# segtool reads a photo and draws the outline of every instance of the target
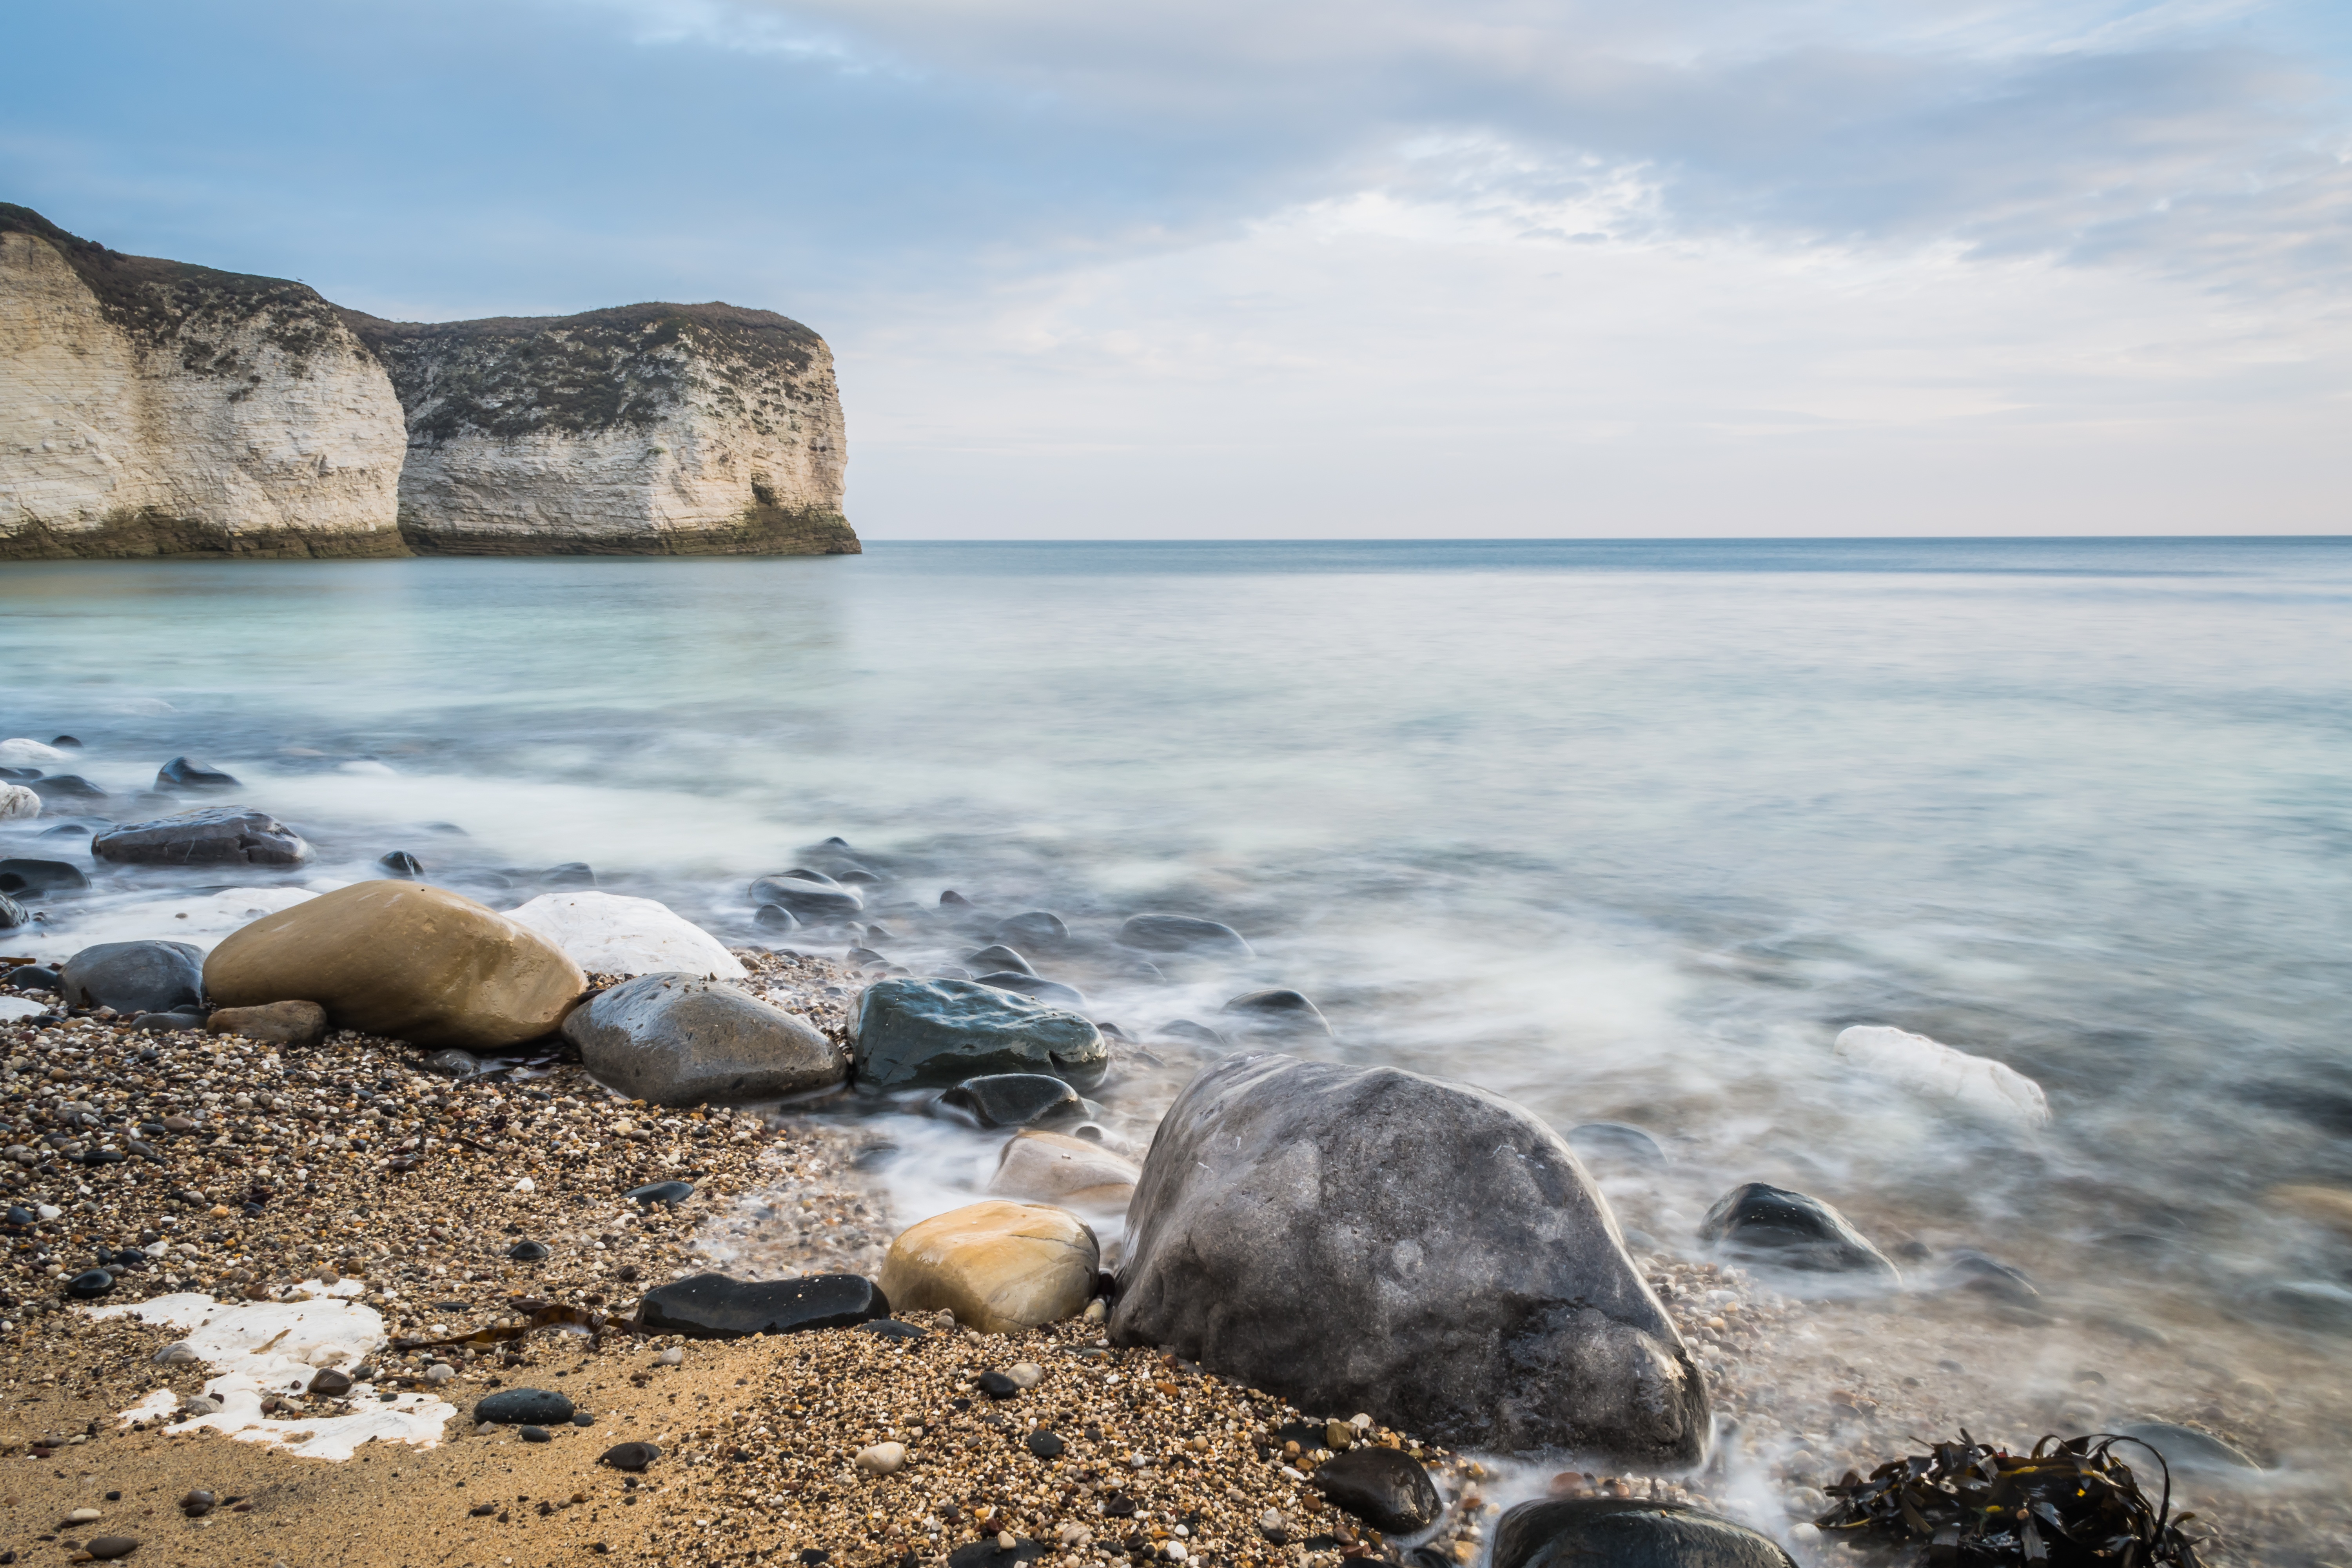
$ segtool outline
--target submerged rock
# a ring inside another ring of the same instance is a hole
[[[173,758],[160,769],[155,781],[155,788],[163,791],[236,788],[241,782],[233,775],[201,763],[184,755]]]
[[[245,807],[225,806],[195,810],[167,817],[111,828],[94,836],[90,852],[100,860],[142,865],[293,867],[310,859],[310,847],[297,834],[268,814]]]
[[[854,1274],[824,1274],[772,1281],[739,1281],[719,1273],[705,1273],[667,1284],[646,1293],[640,1305],[638,1320],[646,1332],[682,1334],[698,1338],[733,1338],[817,1329],[854,1327],[867,1321],[890,1315],[891,1303],[876,1283]]]
[[[99,944],[80,950],[66,962],[60,972],[60,994],[68,1005],[78,1008],[109,1007],[121,1014],[169,1011],[202,1002],[205,994],[203,953],[185,942],[145,941]]]
[[[1129,1204],[1141,1172],[1137,1165],[1094,1142],[1056,1132],[1030,1128],[1013,1135],[1003,1147],[986,1190],[992,1195],[1046,1202],[1079,1209],[1119,1209]]]
[[[975,983],[1028,996],[1049,1005],[1073,1010],[1082,1009],[1087,1004],[1082,992],[1074,987],[1022,972],[1003,971],[980,974],[974,977]]]
[[[90,887],[89,877],[79,868],[67,862],[28,858],[0,858],[0,893],[16,894],[81,890]]]
[[[1328,1022],[1313,1002],[1297,990],[1278,988],[1254,992],[1230,999],[1222,1010],[1241,1029],[1272,1034],[1331,1035]]]
[[[891,978],[868,986],[859,1001],[854,1063],[855,1079],[863,1087],[877,1089],[951,1085],[984,1073],[1048,1072],[1087,1089],[1100,1081],[1108,1066],[1108,1047],[1098,1029],[1084,1017],[972,982]]]
[[[942,1094],[937,1104],[982,1128],[1025,1127],[1046,1121],[1085,1115],[1087,1104],[1064,1079],[1043,1074],[1016,1073],[979,1076],[968,1079]]]
[[[1490,1568],[1795,1568],[1792,1559],[1769,1537],[1727,1520],[1680,1504],[1632,1499],[1579,1498],[1538,1500],[1521,1504],[1506,1512],[1496,1530]]]
[[[1874,1273],[1899,1281],[1899,1269],[1832,1206],[1810,1195],[1758,1183],[1748,1183],[1723,1195],[1703,1219],[1697,1232],[1700,1241],[1763,1264],[1806,1271]]]
[[[563,1023],[562,1035],[577,1047],[590,1073],[632,1098],[667,1107],[779,1098],[840,1084],[848,1066],[828,1039],[810,1023],[731,984],[687,973],[651,973],[604,991],[572,1011]]]
[[[1608,1209],[1558,1133],[1526,1110],[1486,1091],[1389,1068],[1355,1068],[1256,1054],[1226,1058],[1200,1072],[1160,1123],[1129,1214],[1129,1246],[1109,1327],[1114,1343],[1158,1345],[1312,1409],[1360,1410],[1454,1447],[1580,1449],[1644,1467],[1688,1466],[1704,1455],[1710,1422],[1706,1387],[1673,1323],[1625,1253]]]
[[[1985,1115],[2025,1126],[2047,1126],[2052,1117],[2041,1086],[2002,1063],[1958,1050],[1925,1036],[1883,1026],[1853,1026],[1840,1032],[1833,1047],[1834,1058],[1874,1078],[1927,1097],[1951,1100]]]
[[[1603,1121],[1583,1123],[1570,1128],[1565,1135],[1567,1142],[1589,1161],[1602,1160],[1651,1167],[1663,1167],[1668,1163],[1664,1151],[1652,1135],[1639,1128],[1622,1122]]]
[[[1036,972],[1031,963],[1018,951],[1001,943],[992,943],[967,955],[961,961],[961,966],[974,973],[1008,972],[1034,976]]]
[[[853,889],[800,876],[783,875],[761,878],[751,885],[751,899],[756,906],[780,906],[802,921],[821,922],[845,919],[863,911],[864,899]]]
[[[546,893],[506,912],[508,918],[548,939],[589,973],[631,976],[661,973],[695,974],[723,980],[742,980],[749,975],[741,963],[718,940],[654,900],[621,896],[593,889]]]
[[[253,921],[222,942],[205,963],[205,984],[217,1003],[233,1007],[290,1000],[314,1001],[325,1007],[334,1026],[404,1039],[423,1047],[495,1051],[551,1035],[587,986],[586,975],[563,952],[541,937],[460,894],[413,882],[386,879],[352,884]]]
[[[1310,1483],[1329,1501],[1388,1534],[1409,1534],[1434,1524],[1444,1508],[1435,1486],[1422,1465],[1404,1453],[1381,1447],[1358,1447],[1337,1456],[1314,1471]]]
[[[993,940],[1001,943],[1050,950],[1066,942],[1069,936],[1065,922],[1054,912],[1044,910],[1031,910],[1012,917],[999,926]]]
[[[2147,1445],[2160,1454],[2167,1467],[2175,1474],[2243,1478],[2261,1472],[2263,1467],[2237,1447],[2209,1433],[2168,1423],[2142,1422],[2123,1425],[2115,1428],[2116,1435]],[[2116,1455],[2130,1464],[2133,1456],[2128,1447],[2119,1447]]]
[[[1125,922],[1116,939],[1122,945],[1154,952],[1213,952],[1239,957],[1253,956],[1249,945],[1233,927],[1202,918],[1172,914],[1147,913],[1133,916]]]
[[[1100,1250],[1091,1228],[1065,1210],[1042,1205],[986,1201],[948,1212],[915,1225],[894,1240],[880,1271],[879,1286],[899,1310],[951,1310],[960,1323],[991,1333],[1008,1332],[1068,1318],[1084,1310],[1095,1285]]]

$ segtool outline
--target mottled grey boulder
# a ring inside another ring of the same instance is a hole
[[[826,1037],[811,1024],[728,983],[681,973],[646,974],[602,993],[567,1016],[562,1033],[580,1049],[584,1065],[597,1079],[635,1099],[669,1106],[770,1099],[830,1087],[845,1080],[846,1063]]]
[[[854,1075],[862,1087],[877,1089],[954,1085],[980,1074],[1045,1072],[1086,1089],[1099,1083],[1108,1068],[1108,1051],[1100,1031],[1087,1019],[1006,991],[967,981],[892,978],[869,985],[859,1000]]]
[[[111,828],[93,837],[91,854],[100,860],[149,865],[291,867],[310,859],[310,848],[300,837],[266,813],[236,805],[190,811],[168,817]]]
[[[1160,1346],[1316,1411],[1360,1411],[1454,1447],[1572,1450],[1644,1468],[1689,1465],[1703,1457],[1710,1422],[1706,1387],[1670,1320],[1626,1255],[1614,1219],[1564,1141],[1528,1111],[1489,1092],[1394,1069],[1349,1068],[1256,1054],[1230,1057],[1200,1073],[1164,1117],[1129,1212],[1130,1243],[1109,1328],[1115,1343]]]
[[[1491,1568],[1795,1568],[1792,1561],[1776,1542],[1752,1529],[1685,1505],[1635,1499],[1579,1498],[1538,1500],[1518,1505],[1505,1514],[1496,1530]]]
[[[184,942],[145,941],[99,944],[80,950],[68,959],[59,973],[59,992],[68,1005],[78,1008],[110,1007],[118,1013],[166,1012],[203,1001],[203,952]]]

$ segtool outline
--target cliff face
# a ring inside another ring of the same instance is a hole
[[[304,285],[119,254],[67,234],[24,208],[0,204],[0,559],[173,554],[314,556],[403,554],[396,525],[397,481],[404,452],[399,405],[384,368],[326,301]]]
[[[815,332],[778,314],[719,304],[643,304],[560,318],[507,318],[439,324],[394,323],[348,311],[345,318],[386,364],[406,416],[407,453],[400,481],[399,530],[418,553],[856,553],[861,546],[842,512],[845,437],[830,352]]]
[[[842,512],[845,437],[829,349],[813,331],[782,316],[720,304],[645,304],[559,318],[399,324],[338,309],[301,284],[119,254],[66,233],[26,209],[0,203],[0,557],[461,553],[856,553],[861,546]]]

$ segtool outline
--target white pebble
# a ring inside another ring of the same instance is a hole
[[[514,1192],[526,1194],[534,1193],[536,1189],[535,1183],[532,1178],[526,1176],[518,1181],[513,1188]]]
[[[1165,1542],[1165,1554],[1171,1562],[1182,1563],[1187,1560],[1186,1549],[1181,1542],[1172,1540]]]
[[[1042,1381],[1044,1374],[1043,1368],[1038,1363],[1025,1362],[1013,1364],[1006,1372],[1006,1376],[1018,1387],[1024,1390],[1033,1389]]]
[[[656,1359],[656,1364],[664,1366],[675,1366],[681,1365],[684,1359],[682,1348],[674,1347],[663,1351]]]
[[[856,1456],[856,1462],[860,1468],[879,1475],[896,1474],[905,1463],[907,1450],[902,1444],[894,1441],[873,1445],[863,1449]]]
[[[95,1508],[84,1507],[71,1511],[64,1518],[67,1524],[79,1524],[98,1521],[102,1516],[100,1510]]]

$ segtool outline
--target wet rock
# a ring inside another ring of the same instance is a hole
[[[878,1338],[909,1340],[928,1337],[928,1331],[919,1325],[889,1318],[871,1320],[858,1326],[860,1331]]]
[[[1949,1100],[1981,1114],[2023,1126],[2046,1126],[2052,1118],[2041,1086],[2002,1063],[1956,1049],[1928,1037],[1883,1026],[1853,1026],[1840,1032],[1833,1047],[1833,1058],[1856,1070],[1925,1097]]]
[[[661,1450],[650,1442],[634,1441],[616,1445],[607,1449],[599,1458],[600,1463],[625,1472],[640,1473],[661,1456]]]
[[[312,1001],[284,1001],[256,1006],[215,1009],[200,1026],[214,1034],[233,1034],[268,1044],[296,1047],[318,1046],[324,1040],[329,1022],[326,1008]]]
[[[215,1001],[226,1006],[260,1005],[290,998],[323,1005],[333,1026],[405,1039],[425,1047],[494,1051],[551,1035],[587,986],[586,976],[562,951],[535,933],[457,893],[413,882],[374,879],[337,889],[247,924],[223,941],[205,963],[205,982]]]
[[[68,1005],[77,1008],[109,1007],[121,1014],[172,1011],[184,1005],[200,1004],[204,998],[203,953],[188,943],[149,941],[97,944],[76,952],[60,969],[59,993]]]
[[[1898,1269],[1832,1205],[1806,1194],[1752,1182],[1732,1190],[1718,1200],[1700,1223],[1698,1239],[1728,1253],[1780,1268],[1817,1272],[1861,1272],[1900,1280]]]
[[[0,893],[17,895],[83,890],[90,887],[89,878],[81,869],[70,863],[33,858],[0,858]]]
[[[974,907],[970,900],[953,889],[946,889],[941,892],[937,901],[940,907],[970,909]]]
[[[1151,1032],[1154,1038],[1180,1041],[1188,1044],[1223,1049],[1231,1044],[1224,1035],[1190,1019],[1178,1018],[1159,1026]]]
[[[972,982],[891,978],[868,986],[859,1001],[853,1072],[859,1085],[874,1089],[953,1085],[971,1077],[994,1073],[1045,1072],[1087,1088],[1099,1082],[1108,1068],[1108,1048],[1099,1031],[1085,1017]]]
[[[625,975],[684,973],[724,980],[747,979],[746,968],[719,941],[656,900],[587,890],[543,894],[508,912],[508,918],[548,939],[589,973]]]
[[[211,1512],[218,1504],[217,1494],[209,1489],[193,1489],[184,1494],[179,1500],[179,1506],[188,1517],[200,1518]]]
[[[798,929],[802,922],[789,910],[779,904],[761,904],[754,912],[753,922],[763,929],[773,931],[789,931]]]
[[[677,1179],[642,1185],[632,1189],[623,1194],[625,1199],[637,1202],[649,1207],[656,1205],[674,1207],[692,1195],[695,1190],[692,1184]]]
[[[1580,1498],[1532,1501],[1508,1510],[1496,1529],[1490,1568],[1795,1568],[1791,1558],[1769,1537],[1717,1516],[1678,1504],[1631,1499]]]
[[[1051,911],[1031,910],[1012,917],[999,926],[992,940],[997,942],[1023,949],[1052,950],[1067,942],[1068,932],[1063,921]]]
[[[79,775],[65,773],[46,775],[30,782],[27,787],[48,807],[63,803],[70,808],[75,803],[108,800],[109,793]]]
[[[164,791],[186,791],[213,790],[236,787],[241,781],[227,773],[215,769],[184,755],[170,760],[158,771],[154,788]]]
[[[348,1394],[354,1385],[352,1376],[340,1370],[331,1368],[320,1370],[308,1384],[308,1392],[316,1395],[339,1398]]]
[[[391,877],[403,879],[414,879],[422,876],[425,868],[422,861],[412,853],[403,850],[392,850],[378,858],[377,864]]]
[[[90,852],[100,860],[140,865],[293,867],[309,860],[311,848],[299,835],[268,814],[246,807],[225,806],[194,810],[163,818],[110,828],[93,837]]]
[[[2202,1431],[2168,1423],[2141,1422],[2123,1425],[2115,1428],[2116,1435],[2143,1443],[2161,1455],[2166,1466],[2176,1475],[2243,1478],[2261,1471],[2260,1464],[2228,1442]],[[2117,1457],[2131,1464],[2133,1456],[2128,1447],[2117,1449]]]
[[[912,1226],[894,1239],[880,1270],[879,1288],[902,1311],[952,1310],[958,1321],[986,1332],[1007,1332],[1067,1318],[1083,1310],[1094,1289],[1100,1252],[1093,1231],[1075,1215],[1058,1207],[992,1200],[950,1211]]]
[[[1648,1468],[1685,1467],[1704,1455],[1710,1421],[1706,1386],[1674,1326],[1616,1238],[1607,1208],[1560,1135],[1530,1112],[1490,1092],[1390,1068],[1357,1068],[1256,1054],[1225,1058],[1197,1075],[1160,1121],[1129,1213],[1129,1249],[1108,1328],[1115,1344],[1154,1344],[1312,1409],[1360,1410],[1454,1447],[1580,1449]]]
[[[29,912],[20,904],[5,894],[0,894],[0,930],[13,930],[28,923],[30,917]]]
[[[790,875],[760,878],[751,885],[751,899],[755,905],[781,907],[803,922],[820,923],[849,918],[862,912],[865,901],[857,892],[834,884]]]
[[[45,965],[26,964],[9,969],[0,982],[18,990],[54,992],[59,988],[60,977],[57,970]]]
[[[1122,945],[1152,952],[1203,952],[1242,957],[1252,956],[1252,950],[1237,931],[1225,924],[1197,917],[1144,912],[1126,921],[1116,939]]]
[[[1141,1171],[1134,1163],[1087,1140],[1033,1128],[1018,1133],[1005,1143],[986,1190],[992,1195],[1050,1203],[1080,1209],[1107,1210],[1124,1208],[1129,1201]]]
[[[65,1287],[65,1294],[76,1300],[93,1300],[107,1294],[114,1289],[116,1282],[114,1275],[105,1269],[91,1269],[71,1279]]]
[[[487,1065],[482,1058],[467,1050],[453,1047],[430,1053],[422,1058],[418,1065],[425,1072],[462,1081],[484,1074]]]
[[[2041,1292],[2027,1275],[1980,1252],[1966,1248],[1955,1250],[1946,1261],[1944,1281],[1948,1287],[1970,1290],[2013,1305],[2032,1307],[2040,1305]]]
[[[26,783],[0,783],[0,821],[17,821],[37,818],[41,813],[46,804],[42,796]]]
[[[1049,1121],[1084,1116],[1087,1104],[1064,1079],[1041,1073],[1006,1073],[970,1078],[941,1094],[936,1103],[940,1109],[981,1128],[1026,1127]]]
[[[1330,1502],[1389,1534],[1409,1534],[1427,1528],[1437,1521],[1443,1506],[1435,1486],[1422,1465],[1402,1452],[1381,1447],[1360,1447],[1339,1455],[1314,1471],[1310,1483]]]
[[[603,992],[565,1018],[562,1035],[577,1047],[590,1073],[630,1097],[665,1107],[781,1098],[840,1084],[849,1066],[827,1037],[806,1020],[775,1006],[730,983],[674,973],[647,974]]]
[[[1602,1121],[1579,1124],[1564,1134],[1570,1144],[1587,1160],[1611,1161],[1654,1168],[1663,1168],[1668,1163],[1662,1146],[1644,1130],[1622,1122]]]
[[[528,1387],[500,1390],[479,1400],[473,1408],[474,1421],[499,1425],[558,1425],[568,1423],[575,1409],[572,1400],[559,1392]]]
[[[1086,1007],[1085,994],[1075,987],[1019,972],[1001,971],[976,975],[974,983],[1025,995],[1047,1005],[1076,1011]]]
[[[204,1032],[208,1023],[207,1014],[199,1009],[191,1008],[163,1012],[140,1013],[131,1020],[130,1026],[133,1032],[158,1033],[184,1031]]]
[[[509,1247],[506,1255],[509,1260],[521,1263],[532,1263],[543,1261],[551,1256],[551,1249],[543,1243],[534,1240],[523,1240]]]
[[[1227,1001],[1222,1011],[1241,1029],[1273,1034],[1328,1036],[1331,1032],[1327,1020],[1308,997],[1295,990],[1277,988],[1248,993]]]
[[[884,1289],[856,1274],[833,1273],[772,1281],[738,1281],[719,1273],[705,1273],[667,1284],[645,1294],[638,1319],[646,1332],[682,1334],[698,1338],[732,1338],[831,1328],[846,1328],[888,1315],[892,1307]]]
[[[1034,976],[1036,973],[1030,962],[1016,950],[1000,943],[983,947],[965,956],[961,962],[961,965],[974,973],[1007,972]]]
[[[583,862],[568,862],[552,867],[541,873],[538,880],[541,886],[552,888],[593,888],[596,884],[596,878],[592,867]]]

